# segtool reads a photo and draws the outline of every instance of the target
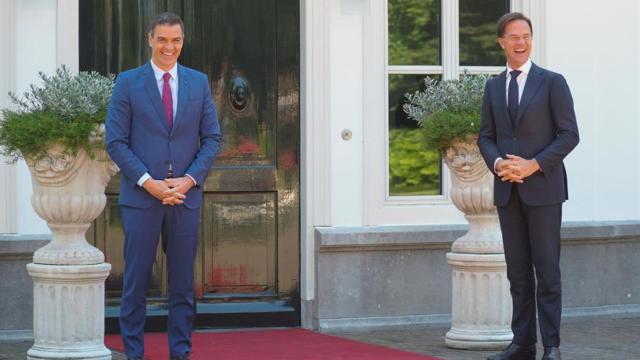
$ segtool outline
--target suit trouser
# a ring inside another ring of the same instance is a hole
[[[188,209],[184,205],[168,206],[156,206],[149,208],[137,208],[124,206],[120,206],[125,237],[124,252],[125,266],[120,316],[120,328],[127,357],[142,357],[144,350],[144,328],[146,312],[146,293],[149,286],[150,276],[155,259],[158,241],[161,234],[163,249],[166,255],[169,293],[168,300],[169,311],[167,329],[170,352],[172,356],[179,356],[191,352],[191,331],[193,322],[194,306],[193,273],[198,234],[199,209]]]
[[[539,206],[529,206],[521,200],[517,185],[513,184],[508,204],[497,208],[502,232],[504,248],[513,306],[513,311],[511,327],[514,334],[514,343],[522,345],[536,344],[536,305],[542,339],[544,347],[559,346],[559,335],[561,312],[561,277],[559,264],[560,252],[560,236],[562,204]]]

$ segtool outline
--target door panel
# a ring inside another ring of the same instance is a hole
[[[202,267],[204,274],[202,293],[253,293],[266,292],[273,293],[276,288],[275,274],[276,270],[275,265],[277,261],[275,251],[277,229],[275,220],[276,200],[275,193],[248,193],[246,194],[214,194],[206,196],[203,223],[204,262]]]
[[[169,10],[181,15],[185,23],[185,43],[179,63],[204,72],[208,75],[223,134],[223,142],[216,162],[203,186],[205,194],[202,208],[195,276],[198,318],[198,325],[215,326],[226,324],[257,325],[294,325],[299,323],[299,23],[299,5],[297,0],[82,0],[80,4],[81,70],[96,70],[102,73],[116,73],[146,63],[150,57],[145,33],[149,22],[157,13]],[[124,262],[122,258],[123,238],[117,199],[119,177],[115,177],[107,187],[108,204],[89,232],[87,237],[102,250],[113,267],[106,284],[108,305],[118,306],[121,293]],[[164,255],[159,247],[149,295],[154,306],[148,308],[148,314],[163,316],[167,291]],[[265,321],[265,313],[275,314],[276,321]],[[236,303],[231,312],[227,303]]]

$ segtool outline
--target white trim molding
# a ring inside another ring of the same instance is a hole
[[[441,1],[441,17],[442,45],[441,49],[442,53],[442,62],[444,69],[443,80],[459,79],[459,0]]]
[[[422,74],[427,75],[436,74],[443,74],[444,70],[443,66],[439,65],[388,65],[387,69],[389,74]]]
[[[316,273],[316,265],[315,261],[316,251],[314,230],[316,226],[327,226],[331,222],[331,174],[330,101],[330,1],[300,0],[301,56],[301,222],[301,297],[303,301],[315,300]],[[303,315],[303,320],[312,317]],[[305,328],[313,324],[303,324]]]
[[[8,1],[2,5],[3,9],[0,13],[0,41],[3,45],[3,54],[0,58],[0,101],[0,109],[9,108],[11,104],[7,93],[16,91],[16,51],[15,47],[16,41],[16,29],[17,5],[15,1]],[[3,201],[3,206],[0,206],[0,233],[17,233],[16,200],[17,191],[16,186],[17,173],[16,165],[12,164],[7,164],[5,158],[0,155],[0,197]]]

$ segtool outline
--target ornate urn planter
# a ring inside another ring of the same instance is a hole
[[[60,146],[52,146],[46,156],[36,161],[26,160],[32,175],[33,193],[31,200],[33,207],[39,216],[45,220],[52,233],[52,241],[34,253],[33,262],[26,266],[34,284],[34,344],[27,354],[27,359],[111,359],[111,353],[104,345],[104,283],[112,266],[104,261],[104,256],[101,251],[87,243],[85,234],[91,223],[102,211],[106,203],[105,188],[109,180],[118,170],[117,166],[110,160],[102,149],[97,149],[94,160],[82,149],[75,155],[65,154]]]
[[[452,184],[450,195],[455,206],[464,213],[469,223],[469,231],[453,243],[451,252],[447,254],[447,260],[452,268],[452,327],[445,337],[446,346],[463,349],[488,349],[501,348],[509,344],[513,336],[510,326],[512,308],[503,249],[501,232],[496,209],[493,203],[493,186],[494,176],[487,167],[476,144],[477,136],[470,136],[464,141],[454,141],[444,155],[445,161],[452,173]]]

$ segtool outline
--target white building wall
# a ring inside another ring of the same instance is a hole
[[[27,90],[29,85],[38,81],[37,73],[41,71],[52,73],[56,68],[56,28],[57,4],[56,0],[23,0],[15,3],[15,33],[16,37],[15,46],[15,52],[5,53],[4,56],[15,56],[15,91],[20,94]],[[16,165],[17,180],[16,185],[16,202],[14,207],[17,219],[17,233],[22,234],[41,234],[50,233],[44,221],[37,216],[30,204],[30,199],[32,191],[30,173],[23,160]]]
[[[582,141],[566,161],[569,179],[570,201],[565,204],[564,221],[600,221],[640,219],[640,189],[637,185],[640,171],[636,164],[640,163],[640,81],[636,71],[640,66],[640,33],[637,19],[640,6],[638,0],[622,0],[614,6],[608,3],[576,0],[554,1],[547,0],[542,6],[535,7],[539,23],[533,23],[535,33],[546,35],[539,45],[534,37],[534,53],[544,55],[542,61],[544,66],[565,76],[572,90]],[[377,116],[387,117],[378,103],[371,103],[366,96],[372,76],[385,76],[378,67],[375,74],[370,73],[367,63],[372,52],[366,45],[369,28],[385,28],[384,20],[378,13],[382,0],[331,0],[331,40],[330,44],[331,62],[330,112],[331,116],[331,187],[332,191],[331,226],[342,226],[405,224],[441,224],[466,222],[456,209],[439,203],[390,205],[380,212],[381,216],[367,216],[371,194],[363,191],[372,180],[386,175],[384,166],[362,167],[372,155],[370,149],[387,146],[381,142],[367,146],[366,134],[372,134],[373,118],[367,115],[370,107],[376,107]],[[354,138],[343,142],[339,133],[346,128],[352,129]],[[375,156],[374,163],[382,164],[385,157]],[[362,100],[362,110],[356,105]],[[367,25],[373,20],[375,26]]]
[[[315,299],[315,226],[359,226],[401,224],[448,224],[466,222],[460,212],[444,199],[426,203],[389,203],[385,198],[380,180],[386,175],[384,152],[376,151],[385,148],[383,124],[387,121],[384,105],[386,94],[380,87],[386,77],[384,51],[384,0],[301,0],[302,50],[302,194],[302,299]],[[565,206],[565,220],[596,220],[640,219],[640,169],[640,65],[640,3],[636,0],[619,0],[614,3],[578,0],[511,0],[518,4],[544,1],[542,17],[534,26],[544,26],[544,47],[537,51],[546,67],[565,74],[573,92],[582,139],[581,143],[566,161],[569,174],[570,200]],[[16,12],[13,27],[14,41],[0,57],[13,68],[0,73],[13,78],[0,78],[0,84],[11,83],[11,89],[21,92],[36,80],[38,71],[52,72],[59,64],[66,63],[77,70],[77,0],[9,0],[11,6],[1,5]],[[15,204],[4,203],[5,208],[15,212],[15,224],[0,231],[27,234],[50,233],[45,224],[35,213],[30,205],[31,179],[24,162],[12,168],[16,174],[15,183],[8,182],[16,196]],[[340,137],[343,129],[351,130],[352,138],[347,142]],[[6,96],[3,92],[0,97],[6,105]]]
[[[547,67],[565,75],[572,91],[582,141],[566,161],[569,180],[570,201],[565,204],[564,220],[613,220],[640,219],[640,190],[638,186],[640,157],[640,78],[637,70],[640,66],[640,28],[638,20],[640,4],[637,0],[621,0],[614,3],[576,0],[554,1],[547,0]]]
[[[18,5],[16,17],[16,30],[17,37],[15,54],[16,58],[16,93],[21,94],[28,89],[29,85],[38,81],[37,72],[42,71],[49,74],[56,70],[56,32],[50,30],[56,28],[56,0],[21,0]],[[17,165],[18,169],[17,190],[18,196],[16,206],[18,222],[17,227],[19,234],[36,234],[51,233],[44,221],[36,214],[31,205],[30,200],[32,192],[31,177],[25,162],[21,161]]]
[[[363,34],[362,17],[368,14],[368,0],[331,0],[332,4],[330,25],[332,46],[330,71],[331,75],[330,99],[331,107],[331,161],[333,165],[332,178],[332,226],[362,226],[363,165],[363,54]],[[348,140],[342,138],[343,131],[350,132],[353,136]]]
[[[640,155],[640,72],[636,71],[640,66],[640,3],[635,0],[620,0],[613,6],[608,3],[575,0],[555,1],[545,0],[543,25],[546,35],[543,49],[546,67],[564,74],[573,92],[582,140],[578,148],[566,160],[569,176],[570,200],[565,206],[565,220],[615,220],[640,218],[640,190],[638,186]],[[364,192],[373,177],[387,174],[370,174],[366,162],[371,156],[364,144],[371,125],[369,107],[380,105],[368,103],[366,97],[369,76],[367,64],[372,54],[366,43],[368,29],[385,27],[384,17],[377,13],[383,0],[327,0],[328,41],[322,43],[323,48],[314,48],[319,44],[306,44],[313,52],[328,51],[328,76],[323,83],[307,84],[307,88],[328,86],[328,99],[317,102],[328,106],[326,124],[328,137],[328,149],[314,149],[306,160],[330,156],[329,184],[315,184],[319,187],[330,189],[329,220],[310,225],[354,226],[386,224],[383,217],[364,216],[370,209],[370,193]],[[71,24],[77,23],[77,5],[73,2],[50,0],[22,0],[14,3],[15,17],[15,51],[4,52],[3,57],[14,57],[13,85],[19,93],[37,79],[37,71],[53,72],[59,63],[74,63],[71,68],[77,68],[77,37]],[[15,201],[16,224],[12,229],[21,234],[49,233],[46,226],[33,211],[30,205],[31,185],[29,173],[23,162],[16,166]],[[401,215],[392,219],[392,224],[447,223],[465,222],[455,208],[441,204],[430,205],[434,209],[430,217],[419,216],[429,205],[404,205],[396,207],[403,210]],[[352,138],[346,141],[341,138],[341,131],[351,130]],[[384,143],[374,143],[372,148],[385,147]],[[375,161],[384,162],[384,158],[375,156]],[[304,134],[307,139],[315,134]],[[379,219],[373,223],[366,219]]]
[[[2,62],[6,66],[0,74],[3,85],[2,90],[13,91],[20,95],[29,88],[30,84],[39,83],[38,72],[53,73],[61,64],[66,64],[71,71],[77,71],[79,58],[78,39],[78,1],[57,0],[15,0],[2,5],[5,17],[10,16],[9,21],[3,21],[0,27],[3,31],[3,36],[13,36],[3,42],[6,46],[2,54]],[[1,213],[7,213],[0,218],[0,233],[17,233],[22,235],[35,234],[46,234],[51,233],[44,221],[37,216],[30,203],[32,189],[30,172],[23,160],[14,165],[1,165],[0,170],[5,174],[13,174],[14,181],[1,181],[2,191],[13,196],[3,196],[4,206]],[[10,106],[6,91],[2,91],[0,107]]]

